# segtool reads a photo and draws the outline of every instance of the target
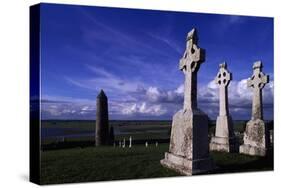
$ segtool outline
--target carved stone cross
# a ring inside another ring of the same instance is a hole
[[[205,50],[198,47],[197,44],[198,41],[196,29],[194,27],[188,34],[187,36],[186,49],[183,56],[180,60],[179,67],[179,69],[183,71],[185,75],[184,99],[184,108],[183,106],[184,111],[187,110],[197,109],[197,73],[200,67],[200,64],[204,62],[205,60]]]
[[[252,113],[252,120],[261,119],[263,119],[262,99],[262,90],[265,85],[265,84],[269,82],[269,76],[260,71],[262,71],[262,62],[260,61],[258,61],[254,63],[253,68],[253,75],[248,79],[247,83],[248,87],[251,87],[253,91]]]
[[[224,116],[229,114],[228,107],[228,92],[227,88],[229,84],[230,80],[232,80],[232,75],[227,69],[227,65],[224,61],[224,63],[220,64],[220,68],[218,73],[215,79],[215,81],[219,86],[219,93],[220,101],[219,99],[220,109],[219,114],[220,116]]]

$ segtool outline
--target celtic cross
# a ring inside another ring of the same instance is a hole
[[[183,56],[180,60],[179,67],[179,69],[183,71],[185,75],[184,97],[184,108],[183,106],[184,111],[187,110],[197,109],[197,73],[200,67],[200,64],[204,62],[205,60],[205,50],[198,47],[197,45],[198,41],[196,29],[194,27],[188,34],[187,36],[186,49]]]
[[[220,109],[219,114],[220,116],[224,116],[229,114],[228,107],[228,92],[227,88],[230,82],[231,79],[232,81],[232,75],[227,69],[227,65],[224,61],[224,63],[220,64],[220,68],[218,73],[215,79],[215,81],[219,86],[219,95],[220,101],[219,99]]]
[[[253,75],[247,81],[247,83],[248,87],[252,88],[253,92],[252,111],[252,120],[261,119],[263,118],[262,99],[262,90],[265,85],[265,84],[269,82],[269,76],[264,74],[262,71],[262,62],[260,61],[258,61],[254,63],[253,68]]]

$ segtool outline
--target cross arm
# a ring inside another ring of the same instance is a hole
[[[248,78],[247,83],[247,87],[252,87],[253,85],[253,79],[252,81],[253,77],[253,76],[250,78]]]
[[[262,77],[262,81],[264,84],[269,83],[269,75],[265,75]]]
[[[205,60],[205,50],[201,48],[197,48],[199,47],[195,44],[193,44],[192,52],[191,53],[192,59],[196,62],[198,62],[203,63]]]

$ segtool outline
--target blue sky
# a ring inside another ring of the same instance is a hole
[[[95,119],[95,107],[96,97],[101,88],[105,90],[109,100],[109,119],[171,119],[173,114],[182,107],[184,74],[178,70],[178,63],[185,49],[185,40],[187,32],[194,27],[198,30],[199,46],[206,50],[206,60],[202,65],[198,73],[198,106],[214,120],[218,114],[218,91],[213,81],[218,71],[218,65],[224,61],[228,62],[228,68],[233,74],[233,80],[229,87],[229,94],[230,112],[234,119],[250,119],[251,113],[251,89],[247,88],[246,79],[252,75],[252,66],[255,61],[262,60],[264,67],[263,71],[270,76],[270,82],[264,89],[264,113],[265,119],[273,119],[273,22],[273,18],[188,13],[145,10],[63,5],[43,4],[41,8],[41,77],[42,115],[43,119]]]

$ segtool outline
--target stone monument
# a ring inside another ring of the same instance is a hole
[[[130,135],[129,140],[129,148],[133,147],[132,146],[132,137]]]
[[[123,143],[122,147],[125,148],[126,146],[126,141],[124,137],[123,142]]]
[[[109,132],[108,113],[108,106],[107,97],[104,92],[105,91],[101,90],[97,97],[96,104],[96,121],[95,140],[95,144],[96,146],[105,145],[109,144]]]
[[[244,144],[240,146],[240,153],[251,155],[266,156],[269,145],[269,132],[263,120],[263,115],[262,94],[262,90],[265,84],[269,82],[269,76],[264,74],[262,71],[262,63],[263,62],[259,61],[254,63],[253,68],[253,75],[248,79],[247,83],[248,87],[252,88],[253,93],[252,110],[252,115],[251,120],[247,122],[243,140],[244,140]]]
[[[165,153],[165,158],[160,161],[162,165],[185,175],[199,174],[210,171],[213,167],[213,162],[209,155],[208,130],[208,116],[197,107],[197,73],[201,65],[205,60],[205,51],[197,46],[198,41],[196,29],[193,29],[188,33],[187,38],[186,49],[179,63],[179,69],[185,74],[184,97],[183,109],[177,112],[173,117],[169,151]]]
[[[220,68],[218,73],[215,79],[216,84],[218,84],[219,88],[219,116],[217,117],[216,124],[215,136],[211,138],[210,149],[211,150],[219,151],[234,152],[238,152],[239,150],[239,146],[238,141],[235,136],[234,134],[233,127],[233,122],[231,117],[229,113],[228,104],[228,86],[230,82],[232,79],[232,75],[227,69],[227,65],[225,62],[219,65]]]

